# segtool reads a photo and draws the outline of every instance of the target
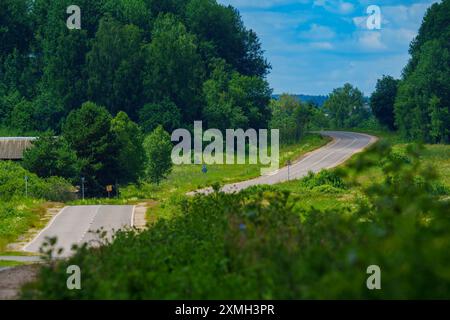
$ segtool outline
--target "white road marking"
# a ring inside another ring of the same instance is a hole
[[[65,207],[53,217],[46,227],[39,232],[34,238],[34,239],[21,249],[23,250],[21,251],[27,251],[27,248],[35,242],[40,237],[42,233],[48,230],[59,215],[63,213],[68,208],[67,206]]]

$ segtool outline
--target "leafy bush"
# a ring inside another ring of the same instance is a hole
[[[44,182],[39,192],[36,192],[36,195],[41,198],[51,201],[67,202],[76,199],[76,189],[66,180],[60,177],[51,177],[43,180]]]
[[[300,184],[305,187],[312,189],[313,188],[322,186],[327,185],[333,187],[337,189],[346,189],[347,187],[345,183],[338,173],[334,171],[327,170],[323,170],[318,173],[309,172],[307,176],[300,180]]]
[[[73,182],[79,180],[82,163],[77,157],[75,151],[71,150],[66,140],[62,137],[55,137],[55,133],[51,131],[47,131],[39,136],[37,140],[33,142],[33,147],[28,149],[24,153],[24,157],[21,165],[26,169],[42,178],[57,176],[63,177],[69,179]]]
[[[380,160],[379,163],[380,167],[385,168],[385,166],[390,165],[396,166],[398,165],[407,164],[411,164],[411,160],[408,156],[403,153],[396,151],[392,151],[387,157]]]
[[[0,162],[0,199],[4,201],[9,201],[15,198],[23,198],[26,194],[25,176],[28,178],[28,196],[31,198],[37,198],[55,201],[65,201],[73,198],[74,194],[73,187],[65,180],[61,178],[51,177],[47,179],[42,179],[26,170],[17,163],[9,161]]]
[[[158,126],[154,131],[145,138],[144,143],[144,148],[147,155],[146,174],[150,181],[159,184],[171,172],[173,164],[171,158],[172,148],[173,148],[170,136],[163,128],[162,126]]]

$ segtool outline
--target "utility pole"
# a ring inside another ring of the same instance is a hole
[[[81,178],[82,186],[82,199],[84,202],[85,196],[84,187],[85,179],[84,177]]]
[[[28,176],[25,176],[25,197],[28,198]]]
[[[290,170],[291,162],[289,159],[287,162],[288,176],[288,181],[290,181]]]

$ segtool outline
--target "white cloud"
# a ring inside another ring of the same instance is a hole
[[[368,31],[364,32],[360,32],[358,35],[358,41],[360,45],[363,49],[372,49],[379,50],[386,49],[386,47],[383,43],[382,41],[381,32],[377,31]]]
[[[312,42],[311,44],[310,42],[310,47],[314,49],[326,50],[330,50],[334,49],[334,47],[332,43],[328,42]]]
[[[320,25],[313,23],[308,30],[300,33],[300,37],[307,39],[316,39],[314,40],[321,39],[329,39],[333,38],[337,35],[336,34],[334,30],[328,27]]]
[[[314,0],[314,6],[321,7],[330,12],[340,14],[346,15],[351,13],[355,10],[355,6],[350,2],[348,2],[341,0]]]

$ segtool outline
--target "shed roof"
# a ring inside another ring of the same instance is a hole
[[[32,142],[37,139],[34,137],[0,137],[0,160],[21,160],[23,157],[24,151],[28,148],[32,146]]]

